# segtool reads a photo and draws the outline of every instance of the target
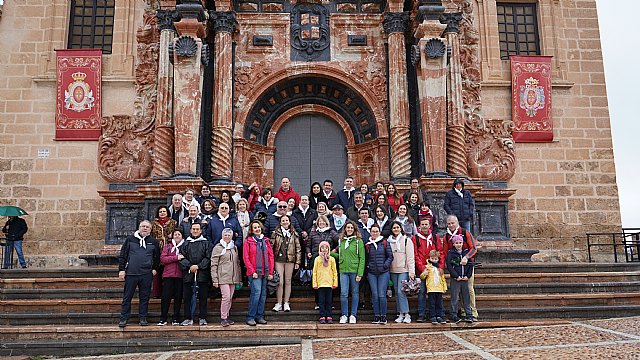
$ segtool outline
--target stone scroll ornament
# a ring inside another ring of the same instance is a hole
[[[513,138],[517,142],[549,142],[553,140],[553,129],[551,105],[551,56],[511,56],[512,92],[512,116],[514,124]]]
[[[463,104],[465,123],[467,162],[469,176],[473,178],[481,178],[491,180],[510,180],[515,173],[516,156],[513,138],[511,132],[514,123],[510,120],[485,120],[482,114],[481,94],[480,85],[481,81],[480,54],[480,35],[475,23],[474,0],[452,0],[452,4],[458,12],[462,12],[463,17],[460,23],[460,60],[462,68]]]
[[[100,174],[107,180],[111,182],[127,182],[146,181],[150,180],[153,168],[156,105],[159,47],[159,33],[156,14],[159,5],[157,1],[151,0],[146,0],[142,24],[138,29],[136,34],[137,44],[137,58],[135,67],[136,95],[133,115],[116,115],[103,117],[101,121],[102,135],[99,142],[98,165]]]

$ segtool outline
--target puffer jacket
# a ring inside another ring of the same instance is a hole
[[[387,240],[390,244],[393,252],[393,261],[390,270],[391,273],[409,273],[410,276],[415,276],[415,257],[413,244],[410,239],[403,235],[399,235],[396,242],[391,235]]]
[[[175,253],[173,243],[170,242],[165,245],[163,249],[160,257],[160,261],[164,266],[162,273],[162,278],[183,278],[183,272],[178,259],[178,255]]]
[[[336,261],[333,256],[329,256],[329,266],[324,267],[322,257],[317,256],[314,261],[312,276],[312,284],[313,288],[330,287],[335,289],[338,285],[338,279]],[[319,245],[318,247],[318,254],[319,252]]]
[[[475,204],[470,192],[464,189],[464,182],[460,179],[456,179],[453,184],[452,189],[447,192],[445,196],[444,208],[447,214],[452,214],[456,216],[460,222],[468,221],[472,219],[474,210]],[[462,183],[462,191],[463,197],[459,196],[455,189],[456,183]]]
[[[187,238],[181,248],[180,252],[185,258],[179,261],[183,271],[183,281],[186,283],[192,283],[194,280],[194,274],[188,271],[192,265],[198,265],[197,278],[197,282],[206,282],[210,281],[210,261],[212,249],[213,247],[207,239],[202,236],[196,239]]]
[[[367,256],[366,264],[367,272],[374,275],[379,275],[389,271],[394,258],[389,242],[380,236],[375,242],[372,238],[365,246]]]
[[[311,253],[313,258],[318,255],[319,246],[322,241],[326,241],[329,243],[332,250],[337,248],[339,238],[339,234],[335,230],[331,228],[323,232],[320,232],[314,227],[309,234],[309,239],[306,246],[306,252],[307,254]]]
[[[271,237],[272,242],[274,257],[275,261],[279,261],[278,260],[280,253],[281,248],[284,248],[286,252],[286,261],[284,262],[290,263],[301,264],[302,254],[299,237],[295,230],[291,229],[291,235],[288,239],[283,235],[282,228],[278,227],[273,233],[272,238]]]
[[[447,290],[447,286],[446,281],[444,275],[440,275],[439,266],[437,267],[430,263],[426,267],[428,274],[425,280],[426,284],[427,293],[437,292],[438,293],[445,293]]]
[[[227,249],[223,255],[224,246],[219,242],[213,249],[211,257],[211,275],[213,284],[234,284],[242,282],[240,265],[238,253],[238,250],[235,246],[231,249]]]

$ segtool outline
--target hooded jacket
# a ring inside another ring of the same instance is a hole
[[[329,265],[325,267],[323,263],[323,258],[320,256],[316,256],[314,263],[312,277],[312,284],[313,288],[329,287],[334,288],[338,287],[338,279],[336,263],[334,256],[329,256]],[[318,253],[320,253],[319,244],[318,246]]]
[[[194,280],[194,274],[190,272],[190,268],[193,264],[198,266],[197,277],[197,282],[206,282],[210,281],[210,260],[213,246],[211,244],[203,235],[195,239],[189,236],[181,247],[180,252],[184,257],[180,262],[183,272],[183,281],[186,283],[192,283]]]
[[[300,197],[298,193],[291,187],[290,186],[288,191],[284,191],[281,186],[278,191],[274,195],[273,193],[273,197],[278,199],[281,201],[287,202],[289,198],[293,198],[292,197],[296,200],[296,204],[300,204]]]
[[[466,265],[461,265],[462,258],[467,255],[468,252],[469,251],[463,248],[461,253],[456,248],[452,248],[448,253],[447,258],[447,266],[452,280],[462,277],[466,276],[470,279],[473,274],[473,261],[468,261]]]
[[[410,276],[415,276],[415,260],[414,249],[412,241],[404,235],[399,234],[395,242],[392,235],[386,240],[390,243],[393,254],[393,260],[390,269],[391,273],[409,273]]]
[[[475,204],[470,192],[464,188],[464,182],[461,178],[457,178],[452,185],[452,189],[447,192],[445,196],[444,207],[447,214],[456,215],[460,222],[468,221],[472,220]],[[462,183],[461,193],[464,195],[461,197],[455,189],[456,184]]]

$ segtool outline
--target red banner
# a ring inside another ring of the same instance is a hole
[[[515,142],[549,142],[553,140],[552,104],[551,92],[552,88],[551,73],[551,56],[511,56],[512,92],[512,117],[515,127],[512,133]]]
[[[101,135],[100,121],[101,117],[101,101],[102,49],[66,49],[64,50],[56,50],[57,76],[56,134],[55,140],[97,140]]]

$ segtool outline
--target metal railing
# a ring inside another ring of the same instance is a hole
[[[613,250],[614,260],[617,264],[620,251],[621,249],[626,262],[640,262],[640,228],[622,228],[622,232],[600,233],[587,233],[587,246],[589,263],[592,261],[591,247],[611,247]]]

